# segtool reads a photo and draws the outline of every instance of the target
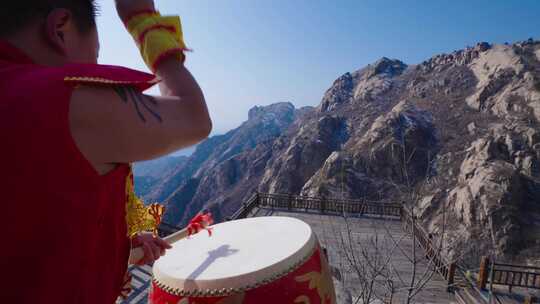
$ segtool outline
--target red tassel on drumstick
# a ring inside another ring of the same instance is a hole
[[[212,228],[207,227],[213,224],[213,219],[211,213],[207,212],[201,212],[194,217],[185,228],[179,231],[167,236],[162,239],[170,244],[171,244],[180,240],[186,238],[203,230],[207,230],[210,237],[212,234]],[[135,264],[139,261],[144,257],[144,252],[141,247],[137,247],[132,249],[130,254],[129,261],[130,264]]]
[[[208,231],[209,236],[213,235],[212,234],[212,228],[208,228],[208,226],[213,224],[213,219],[211,213],[199,213],[190,221],[186,229],[187,229],[188,233],[188,237],[192,235],[193,234],[195,234],[204,229]]]

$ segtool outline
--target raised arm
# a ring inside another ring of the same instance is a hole
[[[207,137],[211,130],[211,122],[202,91],[193,77],[180,60],[171,57],[162,61],[156,68],[156,74],[163,80],[160,84],[162,96],[151,96],[139,93],[132,88],[119,86],[114,88],[80,87],[75,90],[72,96],[70,108],[70,125],[73,138],[81,151],[100,173],[105,173],[117,163],[125,163],[154,158],[196,143]],[[153,8],[153,2],[148,0],[117,0],[117,6],[120,17],[124,18],[134,12]]]

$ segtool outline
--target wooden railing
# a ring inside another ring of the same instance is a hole
[[[435,241],[429,233],[418,223],[416,217],[407,208],[403,207],[402,210],[402,218],[401,216],[403,230],[412,235],[424,250],[427,258],[435,269],[447,282],[448,286],[453,285],[456,268],[456,264],[452,262],[447,261],[445,257],[441,255],[442,250],[440,245],[435,244]]]
[[[478,281],[477,283],[480,288],[485,289],[488,284],[507,285],[511,292],[512,286],[539,289],[540,289],[540,267],[505,264],[493,262],[492,263],[488,257],[482,257],[478,277]]]
[[[315,210],[323,213],[327,212],[344,213],[367,215],[375,215],[401,217],[401,205],[377,202],[372,202],[364,200],[355,200],[324,198],[320,198],[301,196],[295,196],[284,194],[274,194],[258,193],[258,206],[262,207],[286,209],[291,210],[295,209],[306,210]]]
[[[246,218],[253,209],[258,206],[259,202],[259,193],[255,193],[232,215],[229,219],[233,219],[231,220],[237,219]]]

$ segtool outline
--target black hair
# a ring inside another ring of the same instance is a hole
[[[94,0],[9,0],[2,3],[0,7],[0,19],[2,23],[0,27],[0,37],[9,35],[14,33],[21,28],[40,18],[45,18],[53,9],[60,8],[68,9],[72,14],[76,25],[81,33],[87,33],[96,26],[95,18],[97,13],[97,6]]]

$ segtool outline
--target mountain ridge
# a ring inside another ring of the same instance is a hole
[[[299,110],[291,104],[250,109],[249,119],[239,127],[219,137],[213,137],[204,142],[183,166],[179,167],[145,198],[163,201],[167,206],[165,220],[174,224],[183,224],[200,209],[209,208],[221,220],[231,214],[255,191],[327,197],[361,198],[405,202],[413,208],[424,226],[434,235],[445,233],[453,245],[447,252],[449,257],[458,257],[464,250],[471,256],[470,241],[477,245],[476,252],[495,254],[506,259],[539,260],[540,206],[540,42],[529,40],[508,45],[493,45],[484,42],[449,54],[436,55],[417,65],[408,65],[398,60],[384,57],[361,69],[341,75],[325,93],[318,106]]]

